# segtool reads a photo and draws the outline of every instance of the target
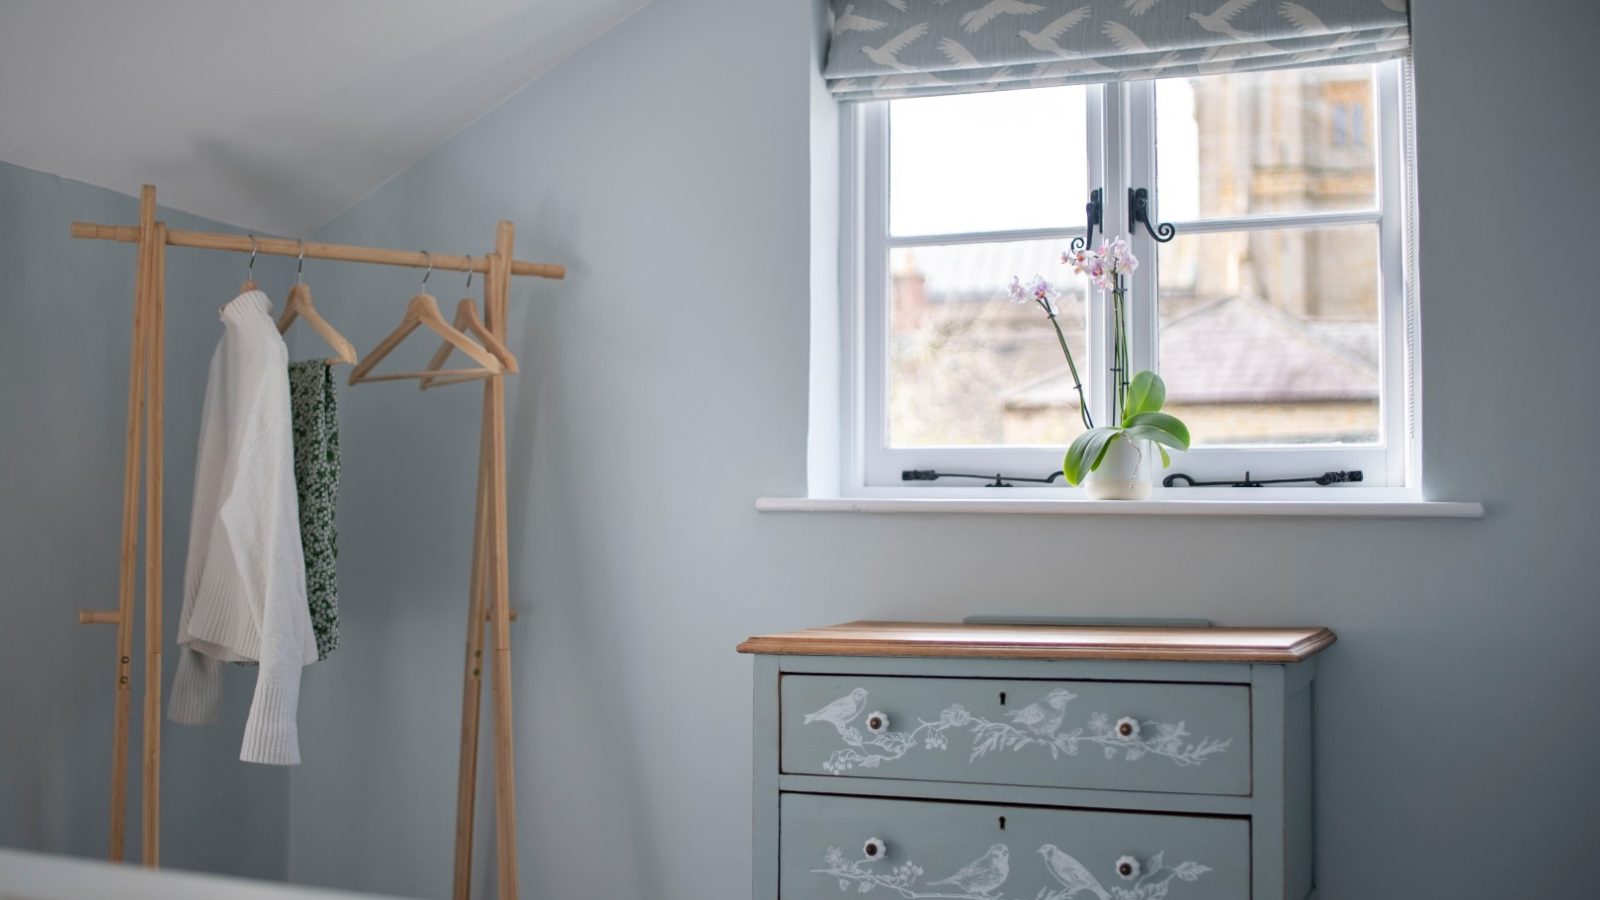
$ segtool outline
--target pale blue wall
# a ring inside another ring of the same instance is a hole
[[[0,384],[0,666],[0,845],[96,857],[106,854],[112,732],[115,628],[78,626],[77,609],[115,607],[135,251],[132,244],[72,240],[68,228],[73,220],[136,225],[139,202],[124,195],[0,163]],[[222,725],[203,729],[169,725],[163,732],[163,859],[173,867],[282,878],[286,868],[287,772],[239,762],[237,756],[252,678],[230,678]],[[169,251],[166,336],[165,623],[171,636],[180,609],[199,413],[210,353],[221,332],[216,309],[233,296],[244,276],[244,258],[175,248]],[[139,756],[143,665],[136,656],[132,688],[128,855],[139,858]],[[285,269],[263,257],[256,268],[263,285],[282,291]],[[174,228],[217,228],[216,223],[162,209],[161,216]],[[168,652],[168,685],[175,655]]]
[[[519,773],[525,894],[551,898],[735,898],[748,895],[749,663],[731,650],[746,633],[867,616],[953,618],[969,612],[1206,615],[1225,623],[1324,623],[1343,637],[1324,662],[1318,721],[1320,898],[1553,896],[1590,882],[1600,784],[1590,758],[1600,736],[1589,648],[1600,618],[1592,573],[1596,487],[1583,476],[1599,439],[1590,348],[1599,323],[1585,219],[1600,201],[1600,116],[1582,90],[1596,80],[1597,13],[1586,4],[1413,0],[1420,115],[1427,475],[1431,494],[1488,503],[1481,523],[756,515],[753,497],[804,490],[807,398],[809,7],[804,3],[658,0],[322,231],[323,237],[383,245],[483,250],[499,216],[519,222],[518,256],[571,265],[566,284],[517,283],[512,345],[523,355],[510,432]],[[92,853],[101,847],[109,700],[101,680],[108,637],[70,625],[71,610],[111,597],[132,249],[66,241],[68,219],[133,220],[132,200],[0,167],[0,373],[5,376],[0,628],[0,842]],[[292,777],[287,842],[292,879],[437,897],[448,890],[464,597],[478,410],[472,387],[421,395],[404,385],[369,385],[344,392],[345,495],[341,510],[346,645],[307,675],[301,728],[307,762]],[[240,832],[272,813],[278,774],[229,761],[236,721],[211,740],[169,727],[167,858],[271,875],[284,831]],[[194,416],[214,328],[207,312],[237,281],[234,258],[187,254],[175,265],[169,385],[169,572],[180,572]],[[416,280],[411,273],[323,266],[312,276],[321,307],[364,350],[391,327]],[[1511,271],[1501,248],[1515,241],[1543,271]]]
[[[866,617],[954,618],[970,612],[1208,616],[1226,624],[1329,624],[1342,641],[1325,659],[1317,729],[1321,898],[1511,897],[1589,883],[1600,788],[1591,757],[1600,735],[1590,656],[1600,612],[1593,574],[1595,482],[1584,475],[1600,442],[1591,347],[1600,324],[1586,220],[1600,202],[1600,115],[1579,87],[1596,81],[1597,12],[1575,1],[1540,13],[1488,0],[1414,0],[1421,168],[1427,481],[1432,496],[1485,501],[1484,521],[1350,521],[757,515],[755,496],[804,492],[808,363],[808,4],[658,0],[344,215],[320,236],[399,246],[486,248],[496,217],[517,220],[519,257],[568,263],[568,282],[516,284],[511,342],[522,358],[510,431],[519,785],[525,895],[552,898],[734,898],[748,895],[750,664],[731,650],[747,633]],[[348,649],[306,683],[307,762],[292,781],[291,877],[314,882],[442,895],[447,890],[457,701],[477,410],[475,393],[443,397],[383,384],[356,389],[347,409],[344,585],[353,599]],[[399,306],[355,295],[328,305],[364,345],[390,328]],[[342,293],[401,297],[412,281],[361,274]]]

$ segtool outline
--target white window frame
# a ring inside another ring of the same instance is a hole
[[[996,491],[973,479],[902,483],[900,472],[912,469],[1038,477],[1059,469],[1064,446],[891,447],[887,438],[888,254],[901,247],[1044,239],[1066,244],[1083,233],[1080,210],[1069,227],[895,237],[889,233],[888,100],[850,104],[842,117],[841,256],[843,395],[840,450],[841,494],[860,497],[995,497]],[[1377,210],[1244,217],[1173,223],[1181,235],[1252,229],[1376,224],[1379,231],[1380,421],[1380,441],[1371,445],[1211,446],[1174,454],[1171,468],[1204,480],[1239,478],[1248,470],[1254,478],[1295,477],[1342,469],[1362,469],[1366,482],[1339,491],[1360,491],[1365,498],[1420,498],[1416,419],[1415,301],[1406,276],[1408,200],[1412,189],[1405,167],[1408,130],[1403,108],[1403,60],[1377,64],[1372,140],[1377,164]],[[1155,83],[1144,81],[1089,86],[1086,99],[1088,180],[1080,192],[1086,202],[1092,187],[1103,187],[1103,221],[1106,234],[1128,233],[1127,188],[1151,188],[1153,221],[1161,222],[1155,175]],[[1130,351],[1133,369],[1156,369],[1158,330],[1156,311],[1157,245],[1141,227],[1133,236],[1134,253],[1144,262],[1130,282]],[[1087,360],[1082,361],[1091,414],[1101,422],[1109,405],[1109,380],[1103,376],[1110,340],[1104,300],[1092,292],[1087,309]],[[1306,496],[1307,488],[1161,489],[1158,476],[1155,490],[1177,498],[1224,494],[1256,499]],[[1005,489],[1005,498],[1082,496],[1059,479],[1054,487]]]

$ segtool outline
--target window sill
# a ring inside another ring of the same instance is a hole
[[[1483,518],[1484,508],[1477,502],[1376,499],[1330,499],[1308,500],[1263,499],[1153,499],[1138,501],[1071,499],[886,498],[880,497],[844,498],[759,497],[755,508],[761,512],[842,512],[855,513],[1081,515],[1362,518]]]

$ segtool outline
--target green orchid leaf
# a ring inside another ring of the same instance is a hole
[[[1126,429],[1126,433],[1131,440],[1140,441],[1146,441],[1179,449],[1183,448],[1177,436],[1167,431],[1147,425],[1139,425]]]
[[[1122,433],[1121,429],[1108,426],[1101,426],[1080,434],[1073,442],[1065,455],[1063,463],[1063,472],[1069,484],[1078,485],[1088,473],[1098,468],[1111,441]]]
[[[1123,426],[1130,425],[1133,418],[1140,414],[1159,411],[1164,403],[1166,394],[1164,383],[1160,376],[1151,371],[1145,370],[1134,375],[1128,386]]]
[[[1181,450],[1189,450],[1190,436],[1187,428],[1181,420],[1171,414],[1158,412],[1144,412],[1129,418],[1128,423],[1129,431],[1139,430],[1138,439],[1147,439]]]
[[[1162,459],[1164,468],[1171,466],[1171,459],[1166,447],[1158,443],[1156,446]]]
[[[1082,433],[1075,438],[1064,456],[1062,470],[1067,482],[1072,485],[1080,484],[1083,472],[1083,458],[1085,454],[1088,442],[1098,428]]]
[[[1098,451],[1094,454],[1092,462],[1089,467],[1090,472],[1097,470],[1101,464],[1112,443],[1118,438],[1123,436],[1124,432],[1119,429],[1109,429],[1110,432],[1100,444]]]

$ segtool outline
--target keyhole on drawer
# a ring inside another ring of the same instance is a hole
[[[1002,706],[1006,704],[1006,692],[1003,691],[999,693],[999,701]]]
[[[1000,816],[998,820],[999,829],[1003,831],[1006,827],[1006,817]]]

